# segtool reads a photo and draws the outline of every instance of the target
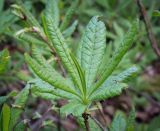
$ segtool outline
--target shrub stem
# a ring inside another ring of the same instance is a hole
[[[90,131],[89,124],[88,120],[89,116],[88,114],[84,112],[82,115],[82,117],[83,117],[86,130],[86,131]]]

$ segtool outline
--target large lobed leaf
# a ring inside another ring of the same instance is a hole
[[[90,87],[93,83],[95,79],[97,71],[98,68],[101,62],[102,58],[104,54],[106,41],[106,29],[104,23],[98,20],[98,16],[96,16],[92,18],[87,26],[83,36],[80,44],[81,44],[80,54],[78,55],[81,55],[79,60],[81,64],[81,65],[85,71],[86,77],[87,87]]]

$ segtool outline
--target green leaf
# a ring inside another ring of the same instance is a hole
[[[70,27],[69,27],[65,30],[64,30],[62,34],[63,34],[64,38],[67,38],[71,36],[75,30],[78,23],[78,22],[79,21],[75,20]]]
[[[72,4],[68,10],[65,16],[63,21],[62,22],[60,26],[60,30],[63,31],[66,29],[69,24],[74,13],[77,7],[79,0],[74,0],[74,2],[72,2]]]
[[[59,11],[58,4],[58,0],[48,0],[46,7],[47,12],[45,13],[49,13],[54,20],[56,26],[58,27],[59,25]]]
[[[10,59],[9,53],[7,49],[5,49],[1,52],[0,53],[0,74],[2,74],[6,71],[9,61],[9,57]]]
[[[22,121],[15,126],[14,131],[25,131],[26,127],[26,125],[25,121],[26,120]],[[28,131],[28,130],[27,129],[27,131]]]
[[[0,127],[1,131],[8,131],[10,119],[10,107],[6,104],[4,104],[2,108],[1,117],[0,124],[2,125],[0,126],[1,128]]]
[[[131,46],[134,40],[136,35],[137,35],[138,29],[138,23],[139,23],[138,21],[134,21],[129,31],[125,37],[124,38],[120,46],[115,52],[113,55],[112,59],[110,60],[106,66],[106,68],[101,76],[101,77],[92,89],[90,94],[91,94],[102,85],[107,78],[111,75],[114,70],[118,65],[123,57],[127,52],[128,50]]]
[[[84,112],[87,107],[87,106],[83,104],[79,101],[74,101],[76,100],[72,101],[71,101],[67,104],[61,107],[60,111],[62,111],[60,112],[66,115],[73,114],[75,116],[81,116]]]
[[[22,5],[17,5],[15,4],[11,6],[13,10],[12,11],[13,13],[21,18],[26,20],[26,22],[27,20],[30,25],[28,26],[34,26],[39,28],[40,30],[41,28],[41,27],[39,23],[36,19],[32,14],[26,7],[22,2],[19,3]]]
[[[155,10],[153,13],[153,16],[160,17],[160,11],[159,10]]]
[[[120,94],[121,93],[123,89],[127,88],[127,84],[123,83],[126,82],[127,82],[127,81],[135,76],[135,74],[137,74],[138,69],[136,67],[132,67],[115,76],[111,76],[103,83],[101,87],[94,92],[90,97],[91,100],[102,100],[108,98],[113,97]]]
[[[135,131],[135,122],[136,114],[135,109],[134,107],[130,113],[129,112],[129,117],[127,119],[126,131]]]
[[[21,113],[24,111],[24,108],[28,99],[29,94],[29,90],[30,86],[29,88],[30,85],[26,85],[26,87],[17,95],[16,100],[14,103],[12,108],[11,109],[11,117],[9,125],[9,131],[11,131],[16,123],[17,123],[17,121],[20,117]]]
[[[103,22],[99,21],[97,16],[96,16],[92,18],[86,28],[85,32],[83,36],[80,44],[82,45],[81,52],[81,60],[80,60],[82,67],[85,71],[86,76],[87,88],[91,88],[90,87],[93,83],[95,80],[96,75],[97,71],[98,68],[101,62],[102,58],[104,54],[106,41],[106,30],[105,26]]]
[[[118,111],[118,113],[117,111],[112,122],[110,129],[110,131],[126,131],[126,121],[125,116],[122,112]]]
[[[17,95],[17,92],[15,91],[10,92],[7,96],[0,96],[0,105],[7,101],[7,99],[8,99]]]
[[[31,91],[33,95],[41,97],[45,99],[52,99],[52,100],[60,98],[66,98],[64,99],[68,98],[66,99],[76,98],[71,94],[69,93],[58,89],[47,83],[46,82],[39,79],[35,79],[28,82],[31,83]]]
[[[68,72],[71,76],[71,77],[74,82],[75,86],[77,86],[80,91],[81,91],[81,86],[80,79],[78,75],[78,70],[77,72],[76,66],[73,61],[70,55],[70,52],[68,47],[66,43],[65,44],[65,40],[60,31],[55,24],[54,20],[48,12],[46,15],[46,17],[47,27],[51,41],[52,41],[53,45],[56,50],[56,52],[60,58],[63,64],[66,68]],[[83,93],[82,91],[81,93]]]
[[[81,82],[82,87],[84,94],[85,97],[86,95],[86,87],[85,74],[81,67],[80,66],[78,62],[72,53],[71,54],[72,59],[75,64],[78,71]]]
[[[73,94],[77,95],[74,90],[70,89],[72,88],[68,86],[66,82],[65,84],[65,79],[62,79],[62,78],[57,72],[52,70],[52,72],[46,68],[41,65],[38,64],[37,61],[36,61],[29,56],[30,55],[25,54],[25,59],[26,61],[32,69],[37,76],[38,74],[39,78],[40,78],[46,82],[54,86],[55,87],[68,92]]]

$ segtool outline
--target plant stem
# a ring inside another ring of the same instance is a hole
[[[86,130],[86,131],[90,131],[88,119],[89,117],[88,118],[89,115],[88,114],[84,112],[82,115],[82,117],[83,117]]]
[[[150,21],[147,15],[146,9],[145,8],[142,2],[140,1],[142,0],[135,0],[135,2],[136,2],[142,17],[143,17],[143,22],[144,20],[145,25],[149,40],[154,51],[159,58],[160,56],[160,50],[158,46],[158,43],[155,36],[154,35],[152,30],[152,26]]]

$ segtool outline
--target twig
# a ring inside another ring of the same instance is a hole
[[[101,131],[107,131],[105,127],[103,127],[103,125],[94,117],[90,115],[91,119],[93,119],[98,126],[103,130]]]
[[[90,131],[89,122],[88,121],[88,117],[89,115],[88,114],[84,112],[82,115],[82,117],[83,117],[86,130],[86,131]]]
[[[105,114],[104,114],[103,110],[99,109],[101,108],[98,106],[102,104],[99,102],[97,103],[96,101],[96,103],[98,110],[98,111],[102,117],[105,124],[107,124],[107,122],[105,118]]]
[[[147,15],[146,9],[145,8],[142,2],[140,1],[142,0],[135,0],[135,2],[136,2],[140,12],[143,18],[143,22],[144,21],[148,36],[152,47],[157,56],[160,57],[160,50],[158,46],[158,43],[153,33],[151,23]]]

